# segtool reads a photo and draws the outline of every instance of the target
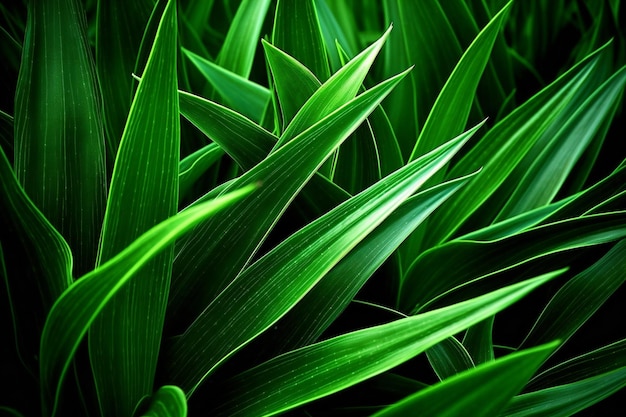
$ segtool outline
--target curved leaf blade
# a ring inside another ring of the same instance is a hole
[[[81,341],[94,321],[111,300],[145,265],[179,237],[204,220],[234,203],[251,192],[255,186],[248,186],[180,213],[158,224],[142,235],[124,250],[70,286],[54,304],[47,318],[41,339],[40,352],[40,366],[41,384],[44,406],[48,413],[54,415],[58,402],[62,384],[74,355]]]

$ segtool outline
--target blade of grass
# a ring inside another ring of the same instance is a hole
[[[481,277],[552,253],[619,240],[626,235],[626,212],[618,212],[598,215],[585,216],[536,227],[512,236],[492,241],[472,241],[454,240],[425,252],[413,263],[404,280],[400,298],[400,311],[419,311],[454,288],[461,286]],[[458,265],[464,265],[463,270],[450,271]]]
[[[206,79],[212,86],[219,95],[224,103],[234,110],[249,118],[258,124],[261,120],[265,109],[269,102],[270,97],[270,93],[268,89],[264,87],[225,69],[188,50],[183,49],[183,54],[193,63],[196,68]]]
[[[272,44],[300,62],[312,72],[317,78],[323,82],[329,78],[330,74],[328,61],[314,0],[278,0],[276,8],[272,38]]]
[[[425,352],[429,362],[437,376],[442,381],[463,371],[474,368],[474,364],[472,359],[463,345],[454,337],[450,337],[438,343],[430,348]]]
[[[603,304],[623,283],[626,278],[626,240],[621,240],[608,253],[586,270],[572,278],[557,292],[544,309],[533,327],[520,346],[520,348],[540,344],[548,340],[560,339],[564,344]]]

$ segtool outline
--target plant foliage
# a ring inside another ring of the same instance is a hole
[[[232,416],[291,415],[566,416],[610,407],[626,384],[626,347],[622,284],[626,277],[626,153],[623,138],[626,57],[624,5],[614,0],[419,0],[108,0],[26,0],[0,4],[0,28],[3,80],[0,113],[0,255],[2,331],[0,412],[14,416]]]

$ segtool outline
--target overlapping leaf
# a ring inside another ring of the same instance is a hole
[[[453,289],[490,274],[552,253],[619,240],[626,235],[626,211],[604,214],[585,216],[537,227],[505,238],[487,241],[454,240],[425,252],[412,265],[405,278],[401,293],[400,304],[402,311],[414,311],[425,307],[424,303],[429,303]],[[463,270],[458,270],[457,265],[464,265]],[[453,273],[451,267],[456,269]]]
[[[166,356],[169,378],[190,394],[221,363],[279,319],[300,300],[344,257],[438,169],[450,159],[474,132],[475,128],[391,175],[338,207],[291,236],[240,274],[211,302],[186,332],[174,340]],[[303,142],[294,139],[272,155],[280,155]]]
[[[53,415],[59,400],[61,386],[66,375],[71,361],[81,341],[96,318],[116,294],[144,268],[147,263],[174,242],[178,237],[209,217],[250,193],[255,186],[250,186],[185,211],[160,223],[142,235],[124,250],[70,286],[55,303],[47,318],[42,337],[40,355],[40,373],[45,411]]]
[[[234,187],[242,182],[262,181],[265,185],[254,202],[244,203],[237,206],[236,215],[222,218],[218,217],[193,233],[190,238],[183,242],[174,266],[174,278],[170,305],[172,316],[193,319],[220,292],[249,261],[281,214],[330,153],[364,120],[405,74],[405,72],[380,84],[357,97],[312,126],[293,140],[294,144],[280,153],[276,150],[260,164],[254,167],[233,183]],[[200,273],[211,270],[212,280],[197,279]],[[229,250],[235,244],[237,251]]]
[[[132,105],[116,158],[101,236],[98,263],[104,263],[120,252],[144,232],[176,213],[178,204],[178,190],[180,133],[176,65],[177,36],[175,2],[169,1],[163,13],[149,58]],[[90,330],[89,349],[100,402],[104,415],[129,415],[142,397],[152,392],[171,273],[173,250],[169,248],[158,256],[140,272],[138,277],[113,298]]]
[[[225,391],[231,398],[218,408],[218,415],[274,415],[355,384],[398,365],[453,334],[505,308],[557,274],[558,272],[510,286],[468,301],[408,318],[346,334],[284,354],[247,371],[229,381]]]
[[[167,385],[160,388],[157,392],[153,394],[148,411],[142,414],[142,417],[187,417],[187,404],[184,392],[178,387],[170,385]]]

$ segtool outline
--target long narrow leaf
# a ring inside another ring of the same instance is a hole
[[[85,13],[81,2],[77,0],[29,1],[28,19],[15,103],[15,172],[26,193],[56,229],[64,236],[73,252],[75,260],[74,275],[78,276],[93,268],[95,263],[98,237],[104,212],[106,188],[104,127],[102,121],[100,105],[101,100],[96,77],[94,64],[87,38]]]
[[[48,413],[54,415],[59,399],[62,384],[74,355],[81,341],[96,318],[117,293],[152,259],[170,245],[179,237],[201,222],[250,193],[255,186],[249,186],[193,208],[170,218],[150,229],[117,255],[77,281],[64,292],[54,305],[47,318],[41,339],[40,358],[40,369],[42,393],[45,407]]]
[[[145,231],[176,213],[178,204],[178,179],[180,135],[176,65],[177,35],[175,1],[170,0],[163,13],[149,58],[132,105],[116,158],[102,231],[98,263],[104,263],[125,248]],[[104,415],[130,415],[139,400],[152,392],[171,273],[173,251],[170,247],[142,270],[137,278],[114,297],[90,329],[89,351],[101,407]]]
[[[348,387],[400,364],[457,332],[503,309],[518,300],[538,286],[560,273],[556,272],[507,287],[468,301],[419,315],[343,335],[293,351],[264,363],[233,378],[226,387],[226,394],[231,396],[217,409],[217,414],[234,416],[243,415],[273,415]]]
[[[536,370],[554,350],[559,343],[553,343],[548,344],[518,352],[463,373],[421,391],[414,395],[375,414],[375,417],[404,416],[418,413],[429,416],[450,417],[456,416],[460,417],[465,416],[486,417],[495,415],[506,406],[511,397],[521,390],[524,385]]]
[[[305,227],[299,232],[291,236],[244,271],[213,300],[183,335],[175,339],[166,357],[168,368],[168,377],[190,394],[216,367],[273,324],[309,292],[314,285],[371,232],[425,181],[454,155],[476,130],[475,128],[386,178]],[[280,149],[287,150],[300,141],[295,141]]]

